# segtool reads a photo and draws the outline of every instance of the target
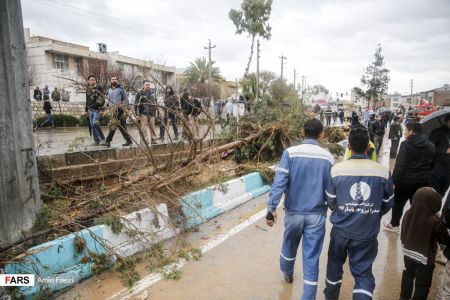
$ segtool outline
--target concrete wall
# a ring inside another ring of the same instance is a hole
[[[70,115],[78,118],[85,113],[85,102],[58,102],[60,103],[51,101],[51,104],[54,110],[53,113],[58,114]],[[43,109],[44,101],[31,101],[32,115],[35,118],[41,116],[45,116],[45,112]],[[60,109],[61,107],[61,113]]]

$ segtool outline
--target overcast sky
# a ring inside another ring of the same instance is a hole
[[[361,76],[371,61],[377,44],[381,43],[387,67],[391,70],[389,92],[410,93],[410,79],[414,78],[414,92],[428,90],[450,82],[450,0],[443,0],[274,0],[270,22],[272,29],[272,39],[261,41],[261,57],[260,70],[268,70],[280,73],[280,55],[287,57],[284,74],[288,81],[293,82],[295,67],[299,77],[306,75],[308,84],[322,84],[334,93],[348,91],[354,86],[359,86]],[[234,26],[228,17],[229,9],[240,7],[241,0],[76,0],[22,0],[24,26],[32,29],[30,33],[88,46],[94,51],[98,42],[106,42],[109,51],[118,51],[124,55],[150,60],[183,69],[197,57],[209,55],[204,48],[210,38],[217,47],[212,50],[212,56],[224,77],[230,80],[242,77],[249,54],[251,40],[245,35],[236,35]],[[256,71],[256,60],[252,60],[251,71]]]

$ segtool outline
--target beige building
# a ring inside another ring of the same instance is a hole
[[[420,97],[425,100],[427,100],[432,104],[436,106],[450,106],[450,85],[445,83],[442,87],[420,93]]]
[[[78,81],[83,81],[82,75],[92,68],[99,69],[106,68],[112,66],[120,70],[122,74],[126,74],[127,79],[136,83],[137,87],[141,86],[144,78],[151,80],[150,73],[164,85],[176,85],[175,67],[160,65],[152,62],[120,55],[119,52],[106,52],[106,44],[102,52],[91,51],[87,46],[64,42],[41,36],[30,36],[30,29],[25,28],[25,38],[30,76],[30,87],[31,99],[33,99],[33,90],[37,85],[42,89],[45,85],[49,86],[50,92],[55,87],[69,91],[71,102],[85,102],[85,94],[84,89],[77,89],[71,81],[59,77],[69,78]]]

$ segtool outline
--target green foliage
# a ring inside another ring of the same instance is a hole
[[[20,291],[19,287],[6,287],[5,290],[9,296],[10,296],[12,300],[25,300],[25,295]],[[3,296],[3,294],[0,294],[0,296]]]
[[[58,197],[62,195],[62,193],[60,187],[57,185],[55,184],[51,186],[50,187],[47,191],[47,194],[52,197]]]
[[[367,90],[364,93],[365,97],[376,102],[387,90],[390,79],[389,75],[390,71],[389,69],[385,68],[384,58],[381,53],[382,49],[380,44],[378,44],[376,51],[374,55],[375,59],[366,69],[365,75],[362,75],[361,82]]]
[[[362,98],[362,99],[366,98],[366,95],[364,91],[359,87],[355,87],[352,89],[355,94],[358,98]]]
[[[83,237],[77,236],[74,239],[73,243],[74,245],[75,251],[77,254],[81,254],[86,248],[87,244],[85,239]]]
[[[95,219],[95,224],[98,225],[104,224],[110,226],[113,233],[117,235],[121,233],[124,227],[123,223],[121,222],[121,218],[115,215],[108,215]]]
[[[270,16],[271,10],[272,0],[243,0],[240,10],[232,9],[229,12],[229,17],[235,26],[236,28],[236,34],[248,33],[251,37],[259,36],[265,39],[270,39],[271,35],[271,28],[268,23]]]
[[[75,127],[79,125],[79,119],[75,117],[70,115],[58,114],[53,114],[53,118],[55,122],[55,126],[60,127]],[[46,118],[46,116],[41,116],[36,119],[38,124],[42,124]],[[52,124],[48,124],[49,127]]]
[[[293,85],[294,84],[287,85],[285,80],[284,79],[282,83],[281,80],[277,80],[273,82],[271,86],[271,90],[272,98],[276,100],[284,100],[288,98],[291,99],[298,99],[297,93]]]
[[[236,34],[240,34],[247,33],[252,39],[250,56],[245,71],[245,77],[247,76],[252,58],[255,38],[258,36],[263,38],[269,40],[271,36],[271,28],[268,22],[270,17],[271,12],[272,0],[243,0],[240,10],[232,9],[230,10],[228,15],[230,19],[236,27]]]
[[[119,258],[116,262],[113,268],[113,270],[120,273],[120,277],[122,282],[125,286],[131,287],[132,286],[138,281],[139,281],[140,277],[139,273],[136,271],[136,266],[141,260],[139,257],[135,256],[128,256],[130,257]]]
[[[326,143],[322,143],[322,146],[326,147],[330,152],[332,154],[338,156],[343,156],[345,153],[345,151],[343,147],[338,144],[334,143],[330,143],[324,142]]]
[[[337,143],[347,138],[346,137],[346,136],[343,130],[343,129],[336,127],[325,127],[324,132],[324,139],[329,143]]]
[[[163,271],[162,276],[166,279],[177,280],[181,279],[182,275],[182,273],[179,269],[173,268],[171,268],[171,269]]]
[[[46,204],[44,204],[41,206],[41,210],[38,214],[32,228],[33,231],[36,231],[44,229],[48,227],[51,217],[51,211]]]
[[[194,62],[190,62],[189,67],[184,71],[185,79],[185,84],[190,86],[194,85],[198,83],[204,83],[208,80],[209,76],[209,72],[211,72],[211,76],[212,80],[217,81],[222,80],[222,77],[220,75],[220,70],[218,67],[214,67],[214,60],[210,64],[205,57],[200,58],[196,58]]]
[[[46,287],[41,288],[38,292],[33,295],[31,299],[34,300],[47,300],[52,298],[52,292],[49,288],[45,286]]]
[[[97,276],[100,275],[103,271],[107,269],[111,266],[112,260],[110,255],[104,253],[100,254],[95,253],[91,251],[89,251],[89,256],[87,259],[88,262],[92,262],[91,270],[93,274]]]
[[[328,94],[329,92],[329,90],[324,87],[324,86],[320,84],[317,84],[311,87],[311,94],[314,95],[318,95],[319,93],[323,93]]]
[[[85,127],[89,126],[89,122],[88,115],[86,114],[84,114],[80,116],[79,121],[79,126],[81,126]],[[101,117],[99,121],[101,126],[107,126],[108,124],[108,117],[104,116],[105,117]]]
[[[239,122],[239,134],[236,128],[237,125],[235,121],[231,122],[229,127],[225,128],[222,134],[222,137],[234,140],[254,134],[260,134],[251,144],[245,145],[235,151],[235,157],[237,162],[242,162],[247,160],[258,161],[272,161],[280,157],[284,149],[300,141],[302,128],[306,118],[306,116],[296,99],[280,101],[263,95],[262,100],[255,103],[253,111],[244,115]]]
[[[192,256],[193,260],[198,261],[202,256],[202,254],[201,249],[197,248],[192,248],[190,252],[191,256]]]

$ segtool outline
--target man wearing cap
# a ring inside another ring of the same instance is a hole
[[[435,147],[422,132],[421,124],[416,122],[411,122],[406,125],[406,129],[404,134],[405,140],[401,143],[393,172],[393,179],[395,187],[395,192],[394,205],[392,211],[392,217],[389,224],[384,224],[387,231],[399,232],[400,220],[402,216],[404,207],[407,201],[411,199],[413,195],[419,188],[431,185],[431,176],[433,160],[435,151]]]

